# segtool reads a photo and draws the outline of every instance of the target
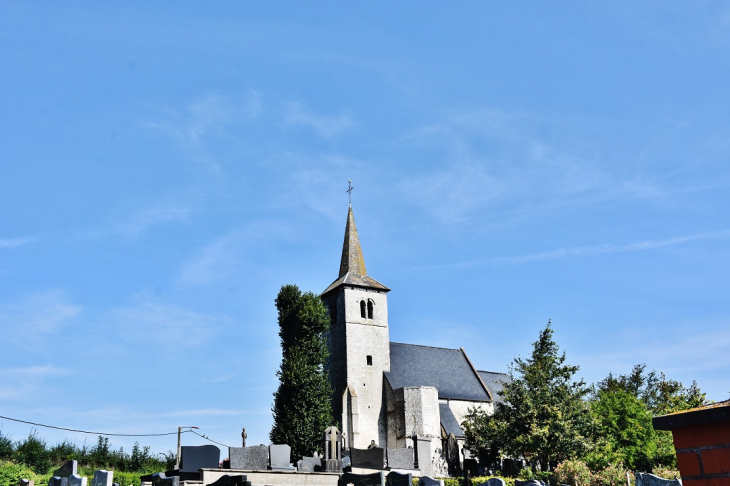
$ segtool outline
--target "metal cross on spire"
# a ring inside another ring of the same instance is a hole
[[[349,200],[349,204],[351,208],[351,195],[353,188],[352,184],[351,186],[351,181],[352,180],[348,179],[348,190],[346,191],[348,194]]]

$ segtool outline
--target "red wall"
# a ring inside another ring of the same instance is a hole
[[[683,486],[730,486],[730,422],[715,423],[687,426],[678,428],[672,430],[679,468],[683,481]]]

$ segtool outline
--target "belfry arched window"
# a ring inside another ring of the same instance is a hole
[[[367,305],[367,311],[368,319],[373,319],[373,302],[372,300],[368,300]]]
[[[360,306],[361,316],[362,318],[366,318],[366,303],[363,299],[363,301],[360,301]]]

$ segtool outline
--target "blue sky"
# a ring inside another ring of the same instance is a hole
[[[725,2],[398,2],[225,2],[0,3],[0,356],[0,415],[73,429],[125,433],[169,432],[191,424],[219,443],[239,445],[241,426],[248,429],[249,443],[267,443],[280,354],[274,299],[283,283],[320,293],[336,278],[347,211],[347,179],[353,180],[353,207],[369,274],[394,290],[389,295],[391,341],[465,348],[477,368],[504,372],[515,357],[528,355],[540,329],[552,318],[556,340],[589,383],[642,363],[688,385],[695,379],[711,400],[728,399],[730,356],[730,169],[730,9]],[[48,441],[96,442],[96,436],[38,429]],[[175,437],[138,439],[158,453],[175,448]],[[18,441],[31,427],[2,420],[2,432]],[[134,439],[112,438],[112,444],[130,450]],[[188,433],[185,444],[205,443]]]

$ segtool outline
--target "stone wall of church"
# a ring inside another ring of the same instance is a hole
[[[330,330],[327,337],[328,339],[329,355],[326,361],[325,368],[328,374],[333,390],[333,415],[343,429],[345,425],[341,419],[343,410],[342,397],[347,386],[346,367],[347,354],[346,343],[345,308],[344,293],[341,289],[325,296],[325,303],[329,310],[332,318]]]
[[[357,408],[358,422],[357,431],[351,439],[351,446],[365,449],[373,439],[379,446],[386,446],[386,404],[383,399],[383,371],[390,371],[390,356],[387,303],[387,297],[385,293],[364,289],[346,287],[344,291],[344,307],[346,327],[346,345],[347,359],[346,363],[347,383],[357,396]],[[362,318],[360,302],[372,303],[373,317]]]
[[[465,419],[468,412],[469,408],[474,408],[482,410],[491,415],[494,411],[493,403],[489,402],[482,402],[450,399],[448,401],[449,407],[452,411],[458,423],[461,424]]]

